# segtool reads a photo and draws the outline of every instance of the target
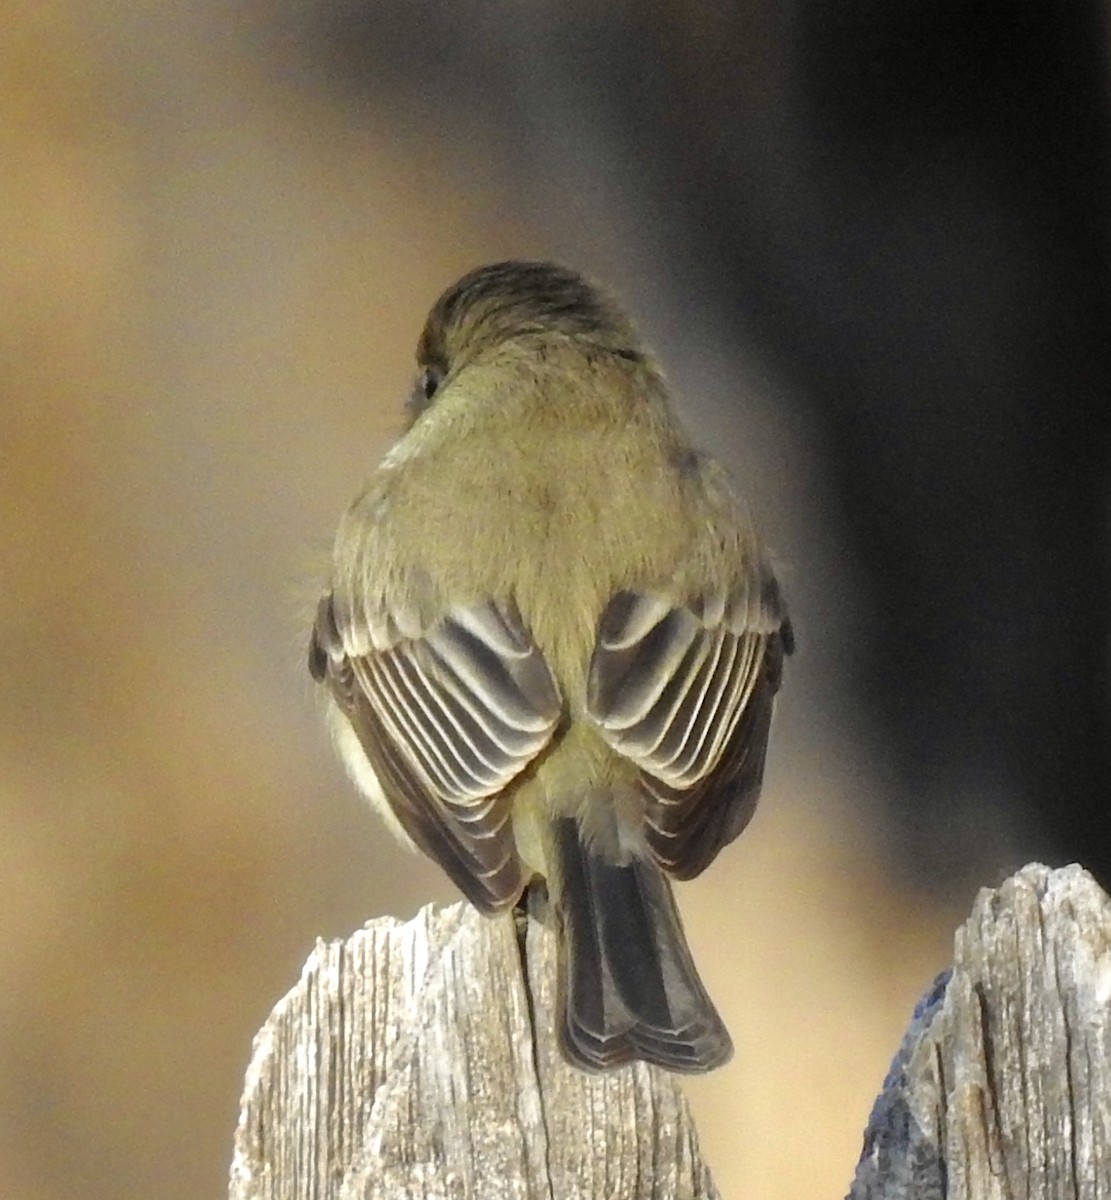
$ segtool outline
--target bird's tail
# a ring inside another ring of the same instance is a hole
[[[583,841],[575,819],[558,820],[554,834],[557,873],[555,902],[560,921],[559,988],[560,1035],[565,1054],[572,1062],[590,1069],[608,1068],[638,1059],[678,1072],[705,1072],[725,1063],[733,1053],[730,1037],[695,970],[669,883],[658,866],[645,854],[626,854],[624,862],[615,862],[602,849]]]

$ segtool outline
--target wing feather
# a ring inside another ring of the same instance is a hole
[[[746,825],[758,800],[775,692],[779,685],[782,658],[792,647],[790,627],[774,580],[768,571],[756,587],[741,588],[736,596],[708,595],[674,607],[649,594],[622,592],[613,598],[601,618],[588,676],[587,712],[611,746],[638,766],[646,797],[649,846],[663,867],[680,879],[697,875]]]
[[[308,661],[314,677],[326,683],[339,709],[351,725],[396,817],[409,836],[439,863],[476,906],[492,911],[516,901],[524,881],[514,842],[505,787],[544,750],[561,718],[562,700],[552,674],[513,605],[491,602],[449,612],[417,637],[398,637],[397,630],[415,628],[412,614],[388,614],[377,628],[366,628],[364,615],[326,595],[320,601]]]

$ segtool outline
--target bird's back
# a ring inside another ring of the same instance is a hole
[[[529,367],[530,380],[516,382],[494,362],[485,374],[473,367],[471,386],[485,392],[481,407],[460,402],[456,414],[447,396],[421,440],[420,452],[380,472],[390,501],[383,511],[393,549],[429,565],[419,543],[427,529],[452,529],[456,536],[438,540],[434,577],[424,583],[459,604],[488,597],[512,598],[573,708],[580,702],[598,619],[613,595],[624,589],[654,591],[680,599],[711,577],[727,590],[740,575],[752,538],[717,467],[699,457],[666,416],[666,397],[658,377],[620,362],[594,364],[592,371],[562,369],[555,355]]]

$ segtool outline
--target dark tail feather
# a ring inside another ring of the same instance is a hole
[[[668,881],[654,862],[636,855],[624,863],[609,862],[600,851],[582,843],[576,821],[567,819],[558,822],[555,839],[559,865],[557,905],[562,925],[559,979],[562,1045],[569,1060],[596,1070],[640,1059],[677,1072],[705,1072],[723,1064],[732,1054],[732,1042],[694,967]]]

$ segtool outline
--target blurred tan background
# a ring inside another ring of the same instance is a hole
[[[16,1200],[195,1200],[223,1196],[241,1081],[254,1033],[320,936],[341,937],[375,914],[405,915],[453,892],[431,867],[396,851],[334,764],[304,667],[305,626],[337,517],[399,428],[420,321],[437,292],[466,268],[500,256],[561,257],[622,291],[668,365],[689,422],[734,470],[779,555],[802,646],[788,673],[762,808],[750,831],[680,897],[697,957],[739,1046],[731,1066],[689,1087],[706,1152],[724,1196],[774,1200],[846,1191],[870,1106],[915,1000],[948,959],[952,929],[973,898],[969,880],[928,894],[887,868],[881,814],[888,760],[847,683],[869,623],[821,447],[783,377],[730,333],[698,290],[674,284],[658,232],[631,218],[618,180],[595,160],[606,146],[541,123],[565,156],[546,178],[519,179],[524,152],[509,153],[484,124],[322,86],[301,43],[311,27],[298,5],[0,3],[0,1107],[0,1195]],[[742,55],[750,72],[761,66],[759,38]],[[420,78],[419,55],[393,66]]]

